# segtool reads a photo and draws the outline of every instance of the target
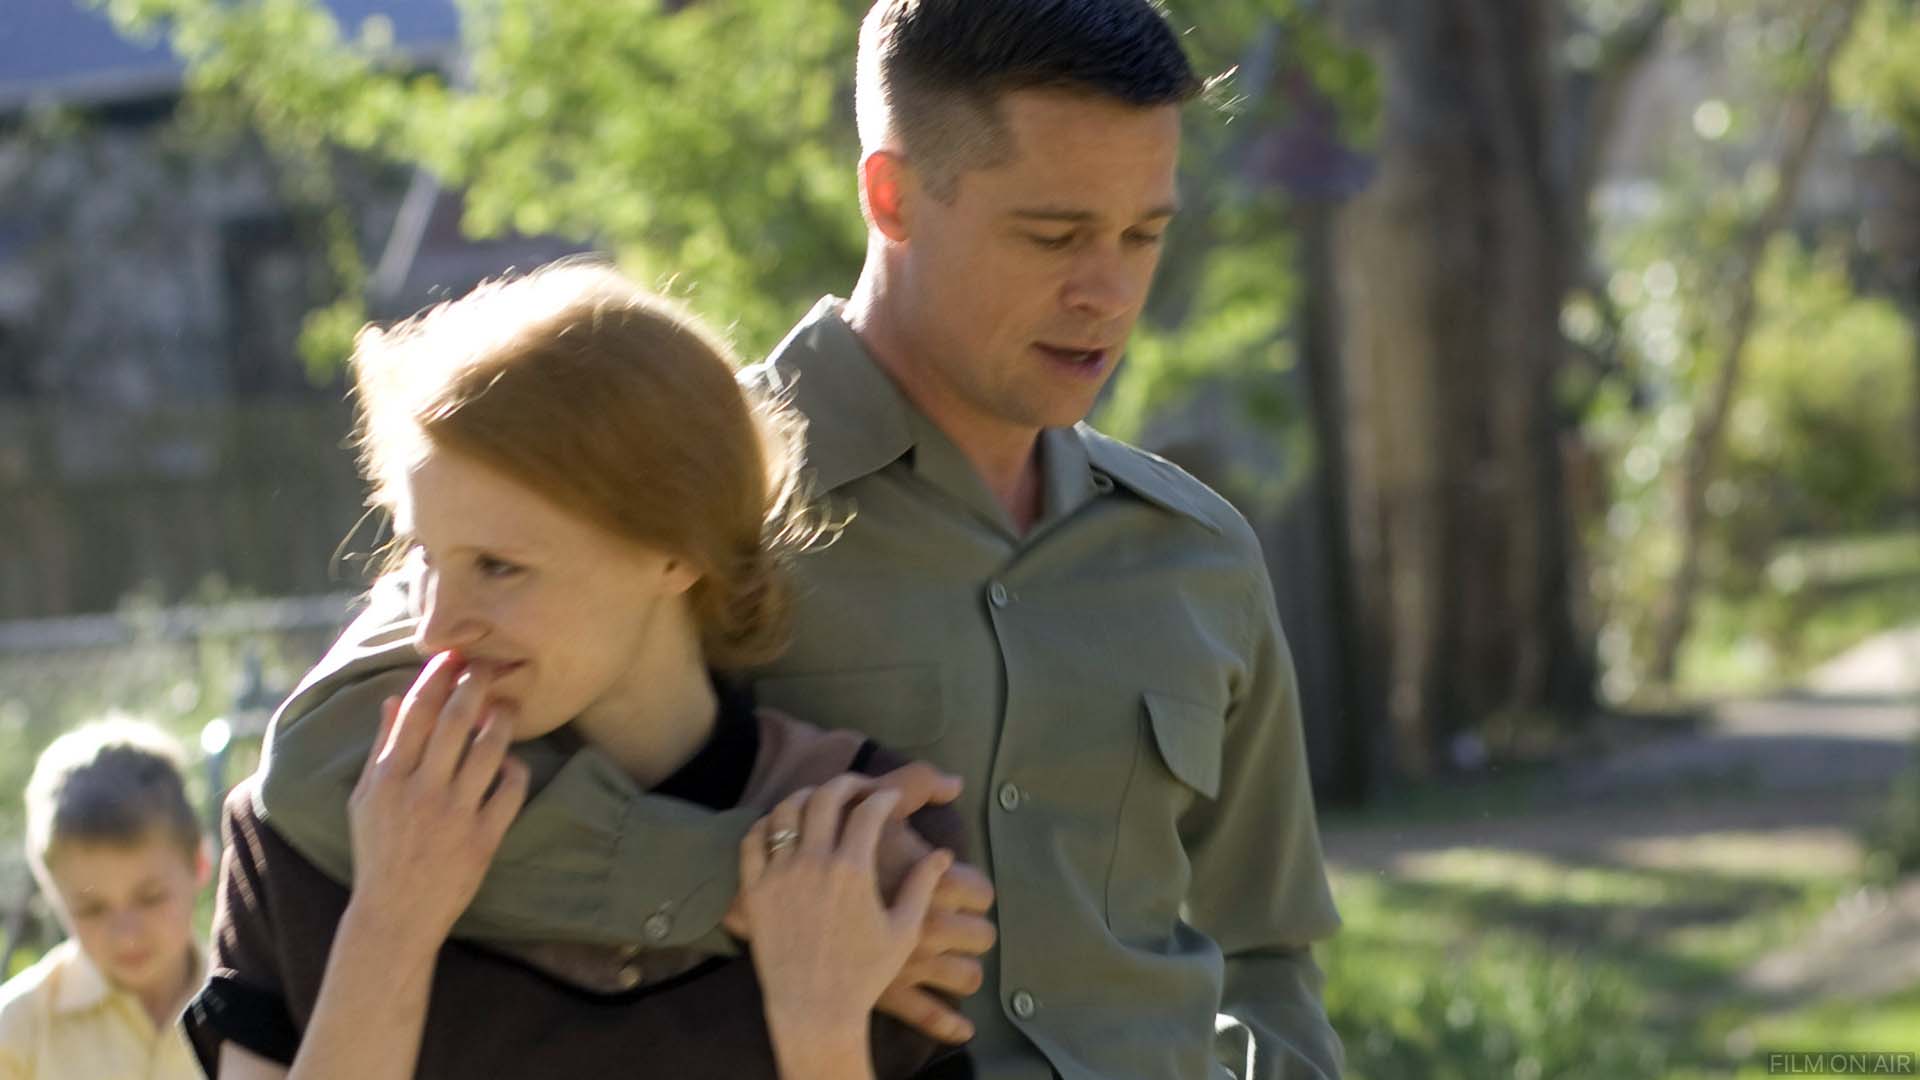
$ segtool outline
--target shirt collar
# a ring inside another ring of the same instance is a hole
[[[54,1013],[64,1015],[88,1011],[99,1007],[120,991],[74,941],[68,940],[55,948],[59,950],[57,982],[52,1006]],[[205,980],[207,959],[196,943],[190,947],[194,965],[193,985],[197,985]]]
[[[820,496],[890,465],[912,451],[916,470],[954,490],[985,496],[984,486],[949,439],[915,409],[870,355],[841,315],[843,300],[830,296],[822,298],[764,362],[747,372],[746,379],[790,401],[807,420],[807,458]],[[1069,428],[1046,428],[1040,437],[1046,500],[1043,521],[1057,520],[1118,485],[1157,508],[1190,518],[1217,534],[1221,529],[1209,507],[1197,497],[1198,484],[1171,463],[1103,435],[1084,422]]]
[[[748,371],[745,378],[788,400],[807,420],[807,461],[820,495],[888,466],[915,447],[915,435],[909,422],[913,409],[887,375],[870,358],[858,338],[840,315],[842,301],[832,296],[821,299],[764,363]]]
[[[69,1014],[94,1009],[106,1001],[113,989],[100,970],[72,940],[57,946],[63,953],[59,961],[58,980],[52,1006],[56,1013]]]

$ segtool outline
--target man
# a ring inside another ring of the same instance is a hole
[[[967,955],[984,947],[956,903],[886,1008],[968,1045],[977,1074],[991,1078],[1336,1077],[1341,1051],[1323,1011],[1309,946],[1338,927],[1322,866],[1292,672],[1259,544],[1242,517],[1193,478],[1080,423],[1114,368],[1146,297],[1164,231],[1176,212],[1180,110],[1201,88],[1173,33],[1148,0],[881,0],[863,23],[857,89],[869,255],[850,300],[824,299],[751,378],[788,394],[808,419],[814,491],[852,519],[833,544],[802,559],[796,646],[750,680],[759,700],[820,724],[853,728],[961,777],[974,857],[995,881],[999,943],[976,968]],[[592,765],[566,767],[528,805],[461,929],[473,935],[685,946],[709,935],[734,892],[734,848],[749,822],[642,797]],[[363,621],[278,719],[265,790],[268,817],[323,867],[342,867],[344,829],[321,813],[326,783],[366,751],[326,716],[367,706],[350,684],[393,633]],[[609,845],[648,876],[581,875]],[[961,1024],[926,991],[968,992]]]

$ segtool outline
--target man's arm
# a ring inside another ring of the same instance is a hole
[[[477,896],[453,930],[456,936],[497,941],[689,948],[721,956],[738,950],[720,923],[738,889],[738,843],[762,811],[752,806],[721,812],[644,792],[608,758],[591,748],[558,745],[551,739],[522,744],[513,751],[530,767],[532,794],[503,841]],[[256,805],[261,817],[314,865],[344,884],[353,877],[346,802],[373,742],[383,699],[405,694],[424,663],[411,646],[412,623],[403,591],[388,583],[276,714],[263,755]],[[980,914],[991,903],[991,890],[977,870],[956,866],[936,895],[931,970],[911,969],[883,1001],[882,1010],[940,1038],[964,1037],[959,1016],[939,1003],[930,991],[968,992],[975,957],[991,945],[991,934]],[[954,798],[957,782],[926,766],[890,768],[878,781],[901,791],[903,808]],[[886,850],[925,848],[909,829],[889,829]]]
[[[718,813],[673,799],[647,796],[610,760],[590,748],[565,750],[540,740],[515,748],[533,772],[533,794],[505,838],[474,901],[454,928],[457,935],[498,940],[562,941],[647,947],[694,946],[720,954],[735,950],[718,925],[737,889],[738,844],[759,814],[750,808]],[[384,697],[404,694],[423,663],[411,646],[411,619],[400,590],[377,591],[372,604],[275,716],[263,754],[259,804],[261,815],[305,857],[342,883],[352,879],[346,804],[374,738]]]
[[[1226,961],[1217,1058],[1243,1080],[1333,1080],[1340,1075],[1344,1054],[1321,1001],[1322,975],[1310,956],[1310,943],[1332,936],[1339,924],[1322,860],[1292,662],[1279,623],[1270,579],[1256,552],[1256,580],[1249,583],[1251,656],[1248,674],[1228,711],[1219,800],[1199,800],[1180,824],[1193,869],[1186,920],[1220,944]]]

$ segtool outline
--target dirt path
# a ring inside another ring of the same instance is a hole
[[[1382,870],[1411,855],[1461,847],[1518,850],[1570,859],[1673,866],[1690,846],[1701,859],[1723,858],[1762,844],[1778,844],[1771,857],[1818,858],[1826,866],[1858,858],[1856,827],[1879,805],[1920,734],[1920,701],[1810,696],[1724,704],[1696,731],[1645,741],[1602,760],[1565,766],[1538,780],[1524,804],[1502,815],[1426,823],[1331,823],[1325,835],[1329,859],[1345,868]]]
[[[1714,709],[1700,728],[1642,741],[1599,760],[1565,766],[1536,784],[1525,806],[1508,815],[1422,825],[1333,825],[1327,832],[1328,855],[1338,864],[1379,869],[1401,854],[1456,847],[1516,848],[1569,855],[1607,856],[1621,845],[1741,833],[1838,839],[1834,830],[1851,830],[1905,765],[1920,731],[1920,625],[1876,636],[1812,672],[1804,692],[1762,700],[1728,702]]]

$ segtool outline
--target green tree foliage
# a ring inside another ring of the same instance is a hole
[[[1782,185],[1780,103],[1810,85],[1809,8],[1776,0],[1700,0],[1683,6],[1685,46],[1712,60],[1700,99],[1656,145],[1660,171],[1614,193],[1600,217],[1600,253],[1612,271],[1599,291],[1576,298],[1565,311],[1564,329],[1583,350],[1615,361],[1585,412],[1587,433],[1607,463],[1606,497],[1587,537],[1608,691],[1617,698],[1644,690],[1652,673],[1656,623],[1682,555],[1676,485],[1705,400],[1736,342],[1733,299],[1747,288],[1746,261],[1736,256]],[[1864,293],[1854,215],[1836,214],[1804,200],[1752,271],[1754,318],[1705,499],[1697,630],[1681,653],[1677,684],[1695,689],[1778,684],[1847,639],[1829,632],[1837,621],[1869,634],[1902,617],[1897,602],[1849,614],[1843,572],[1814,582],[1798,571],[1808,545],[1898,525],[1911,494],[1915,395],[1913,326],[1894,300]],[[1860,109],[1862,76],[1885,48],[1920,57],[1920,45],[1886,20],[1909,0],[1867,0],[1831,74],[1839,111],[1810,167],[1830,180],[1875,121]]]
[[[516,232],[561,235],[606,249],[640,279],[677,294],[734,335],[745,356],[763,353],[818,294],[851,285],[865,248],[854,177],[859,148],[852,122],[852,61],[863,4],[853,0],[616,0],[555,5],[541,0],[460,0],[461,42],[444,73],[397,54],[383,19],[343,29],[317,0],[98,0],[126,33],[166,35],[187,63],[191,87],[200,98],[237,104],[262,133],[312,167],[333,147],[421,167],[467,196],[466,231],[479,238]],[[1285,320],[1291,265],[1277,196],[1252,191],[1233,166],[1248,134],[1286,108],[1231,77],[1220,84],[1229,107],[1189,125],[1188,214],[1170,252],[1167,277],[1184,298],[1135,360],[1148,398],[1171,392],[1193,375],[1198,355],[1211,370],[1262,370]],[[1367,65],[1289,0],[1236,0],[1188,10],[1190,50],[1203,71],[1228,72],[1263,34],[1280,45],[1262,60],[1301,66],[1345,103],[1354,130],[1362,128],[1370,82]],[[335,360],[362,317],[360,264],[346,259],[346,300],[310,322],[310,346]],[[1143,399],[1136,391],[1120,409],[1126,420]]]
[[[315,161],[326,146],[420,166],[467,194],[466,230],[477,237],[548,232],[595,244],[613,253],[631,273],[687,297],[722,325],[737,326],[744,348],[764,349],[825,283],[850,280],[863,248],[852,170],[858,153],[848,108],[857,14],[847,5],[815,0],[693,4],[672,12],[656,0],[552,5],[531,0],[465,0],[453,80],[396,54],[385,22],[373,18],[350,35],[314,0],[109,0],[108,11],[128,32],[164,32],[188,64],[191,87],[199,96],[239,103],[275,146],[303,150]]]
[[[1912,0],[1869,0],[1862,11],[1860,31],[1834,73],[1836,98],[1853,109],[1870,126],[1891,126],[1904,132],[1916,146],[1920,146],[1920,4]]]
[[[1731,414],[1723,466],[1708,493],[1711,528],[1705,539],[1709,616],[1681,680],[1739,676],[1739,670],[1710,670],[1716,655],[1731,646],[1743,651],[1748,677],[1786,672],[1816,657],[1808,640],[1807,605],[1818,598],[1790,549],[1795,538],[1842,535],[1882,527],[1899,514],[1917,454],[1910,417],[1915,396],[1912,325],[1890,301],[1858,295],[1850,279],[1842,240],[1809,247],[1790,235],[1772,243],[1758,283],[1759,319],[1748,346],[1746,375]],[[1713,273],[1700,250],[1674,246],[1669,231],[1688,221],[1710,238],[1720,217],[1698,205],[1674,207],[1674,217],[1651,223],[1623,244],[1611,290],[1625,312],[1624,335],[1637,381],[1612,384],[1590,412],[1589,431],[1606,450],[1613,470],[1611,506],[1591,539],[1600,599],[1610,618],[1601,643],[1614,693],[1624,696],[1639,689],[1645,676],[1647,624],[1678,556],[1670,482],[1692,425],[1692,405],[1720,330],[1710,294],[1699,285]]]
[[[1905,494],[1920,447],[1913,446],[1910,410],[1914,395],[1913,330],[1890,301],[1857,295],[1849,278],[1845,249],[1836,243],[1811,251],[1785,240],[1774,251],[1760,285],[1769,320],[1750,348],[1750,383],[1729,436],[1734,466],[1728,478],[1743,495],[1732,515],[1738,524],[1739,508],[1751,507],[1758,519],[1747,523],[1747,531],[1767,536],[1786,531],[1840,533],[1870,529],[1885,522]]]

